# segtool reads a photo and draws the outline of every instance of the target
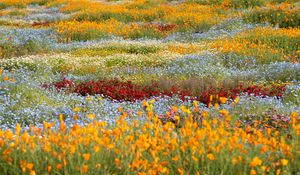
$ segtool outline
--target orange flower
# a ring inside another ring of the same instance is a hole
[[[227,98],[225,97],[220,97],[219,99],[220,103],[225,104],[227,100]]]
[[[228,111],[224,109],[223,109],[219,111],[221,115],[222,114],[224,116],[228,116]]]
[[[56,165],[56,169],[61,170],[62,169],[62,165],[63,164],[59,163]]]
[[[9,78],[10,77],[6,76],[2,79],[5,81],[9,80]]]
[[[72,145],[73,146],[70,146],[69,150],[70,148],[70,152],[71,154],[75,153],[76,149],[76,147]]]
[[[251,169],[250,174],[251,175],[256,175],[256,171],[253,169]]]
[[[47,172],[50,173],[52,168],[49,164],[47,167]]]
[[[90,158],[90,154],[83,154],[82,156],[85,161],[88,161]]]
[[[120,160],[117,158],[115,158],[114,162],[116,166],[119,166],[120,164]]]
[[[184,172],[181,168],[177,168],[178,173],[181,175],[185,174],[184,173]]]
[[[207,158],[210,160],[215,160],[215,159],[214,155],[210,153],[211,154],[207,154]]]
[[[257,157],[254,157],[250,163],[249,164],[250,167],[253,167],[258,166],[262,164],[262,160]]]
[[[172,157],[172,161],[178,161],[180,159],[176,156],[174,157]]]
[[[140,112],[139,110],[137,113],[138,116],[141,116],[142,114],[141,110]]]
[[[26,167],[28,170],[32,170],[33,166],[33,164],[32,163],[28,163],[26,166]]]
[[[87,173],[88,167],[87,165],[83,165],[81,169],[82,173]]]
[[[118,107],[118,112],[122,112],[122,107]]]
[[[93,149],[95,153],[96,153],[100,151],[100,147],[98,146],[94,146],[94,148]]]
[[[201,114],[203,118],[206,118],[208,116],[208,112],[207,111],[203,111]]]
[[[231,162],[233,165],[237,164],[238,161],[234,156],[231,161]]]
[[[280,175],[281,173],[280,169],[277,169],[276,171],[276,175]]]
[[[18,134],[19,136],[20,131],[20,127],[21,129],[20,124],[16,124],[15,131],[17,136]]]

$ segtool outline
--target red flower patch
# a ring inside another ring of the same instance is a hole
[[[235,99],[240,93],[244,92],[256,96],[260,96],[264,97],[269,96],[274,96],[281,97],[285,89],[285,85],[271,85],[270,87],[266,87],[259,85],[254,85],[246,87],[242,85],[233,88],[229,88],[222,87],[218,89],[212,87],[207,91],[198,92],[194,92],[190,90],[182,89],[172,86],[167,88],[161,87],[155,82],[145,85],[138,85],[134,84],[130,81],[123,82],[115,79],[110,80],[104,79],[97,81],[93,81],[77,83],[76,84],[69,80],[63,79],[62,81],[54,83],[50,85],[42,85],[45,87],[54,86],[58,90],[65,89],[69,92],[77,93],[84,96],[89,95],[101,94],[112,99],[120,101],[134,101],[152,97],[155,96],[167,96],[171,97],[174,95],[176,95],[183,100],[185,100],[187,96],[190,99],[195,99],[207,104],[210,102],[214,103],[219,101],[215,97],[213,101],[210,101],[210,96],[212,95],[216,97],[224,97],[232,99]]]

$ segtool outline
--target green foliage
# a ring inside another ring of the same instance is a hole
[[[96,56],[106,56],[113,55],[118,53],[122,53],[121,52],[115,49],[98,48],[84,48],[80,49],[73,50],[70,52],[72,55],[79,56],[84,56],[84,55],[93,57]]]
[[[0,45],[0,58],[7,58],[16,56],[20,56],[30,54],[34,54],[44,52],[48,50],[48,46],[42,43],[38,43],[32,40],[28,40],[27,42],[19,46],[13,44],[7,43]]]
[[[129,35],[124,37],[132,39],[145,38],[151,38],[160,39],[167,36],[168,34],[169,33],[158,32],[158,31],[148,27],[144,27],[139,30],[136,30],[127,34]]]
[[[54,0],[36,0],[36,1],[29,3],[32,5],[36,5],[34,4],[41,5],[46,5],[46,4],[54,2]]]
[[[106,38],[107,36],[107,34],[101,31],[97,30],[88,30],[86,31],[81,33],[77,32],[72,33],[72,35],[70,37],[71,40],[76,41],[85,41],[95,39]],[[63,39],[63,36],[62,37]]]
[[[131,45],[128,47],[124,47],[120,50],[125,49],[123,50],[127,53],[134,54],[146,54],[155,53],[160,50],[158,49],[160,48],[153,46],[149,45],[151,46],[144,45],[144,46],[135,45]]]
[[[31,71],[37,71],[38,67],[38,65],[37,64],[24,61],[17,61],[9,60],[11,61],[6,61],[6,63],[1,63],[2,68],[6,69],[4,70],[8,70],[10,71],[19,69],[23,68],[27,69]]]
[[[268,8],[266,9],[259,9],[253,10],[248,13],[243,14],[242,17],[245,22],[258,23],[269,23],[273,25],[277,25],[282,28],[293,27],[299,27],[300,25],[300,13],[298,9],[297,8],[293,9],[286,10],[279,8]]]
[[[93,56],[107,56],[116,54],[120,53],[139,54],[146,54],[155,53],[160,50],[159,49],[158,47],[153,46],[149,45],[151,46],[143,45],[145,46],[135,45],[127,45],[121,46],[123,45],[118,46],[110,45],[112,46],[108,46],[93,48],[88,48],[78,49],[71,51],[71,54],[78,56],[84,56],[82,55]]]
[[[285,91],[283,95],[283,101],[287,103],[292,104],[299,106],[300,106],[300,87],[294,86],[287,86]]]
[[[7,14],[10,16],[25,16],[25,13],[19,10],[15,10],[10,12]]]
[[[3,9],[7,8],[8,6],[5,4],[0,2],[0,10]]]
[[[89,13],[83,13],[85,12],[81,13],[80,13],[73,18],[79,21],[93,21],[100,22],[105,21],[111,19],[115,19],[119,21],[126,22],[130,22],[135,21],[135,20],[132,15],[131,15],[127,12],[118,13],[108,12]]]
[[[230,2],[231,6],[233,6],[235,8],[246,8],[260,6],[264,5],[266,1],[262,0],[231,0],[231,4]]]
[[[266,1],[262,0],[228,0],[230,1],[222,0],[189,0],[186,2],[199,3],[197,4],[208,5],[222,5],[220,4],[225,3],[227,7],[242,8],[247,8],[251,7],[260,6],[264,5]]]
[[[244,38],[256,44],[265,44],[272,47],[273,48],[278,50],[282,50],[285,54],[291,54],[297,56],[299,60],[300,59],[299,54],[297,52],[300,46],[300,38],[294,37],[285,36],[273,34],[265,35],[261,35],[257,36],[250,34]]]
[[[10,106],[8,110],[12,111],[16,111],[21,110],[25,108],[31,108],[32,106],[41,105],[49,105],[53,107],[61,105],[57,101],[50,99],[45,91],[41,89],[37,88],[28,87],[26,84],[19,83],[17,86],[13,84],[9,84],[5,87],[9,88],[9,92],[11,97],[18,102]],[[18,123],[25,124],[23,125],[28,125],[38,123],[42,123],[44,119],[43,118],[43,117],[39,118],[39,121],[28,118],[28,116],[18,116]],[[5,119],[4,121],[0,121],[0,125],[2,123],[10,123],[10,119],[12,121],[17,119],[14,119],[9,116],[10,117],[4,117]],[[4,90],[3,94],[7,93]]]

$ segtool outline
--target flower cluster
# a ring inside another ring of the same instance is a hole
[[[59,129],[53,130],[53,124],[45,122],[41,128],[33,127],[29,129],[22,129],[18,123],[14,130],[0,130],[1,172],[8,174],[40,174],[46,172],[50,174],[67,172],[73,174],[110,174],[114,173],[143,174],[183,174],[187,173],[196,174],[208,172],[215,173],[223,172],[227,173],[238,172],[255,174],[260,173],[295,173],[299,171],[296,160],[300,157],[297,153],[298,143],[297,138],[300,133],[299,117],[297,113],[291,113],[285,125],[289,128],[289,132],[282,132],[274,128],[268,128],[268,132],[263,132],[253,126],[241,127],[232,118],[230,112],[221,109],[218,113],[220,117],[208,115],[206,111],[198,111],[197,102],[191,109],[181,105],[182,114],[178,113],[178,107],[173,106],[172,110],[174,117],[175,124],[171,122],[162,123],[151,109],[151,104],[144,103],[147,108],[145,112],[140,111],[138,115],[144,122],[136,120],[127,123],[128,114],[119,107],[120,117],[112,128],[104,122],[94,122],[86,126],[74,125],[68,130],[64,123],[63,115],[59,115]],[[183,122],[179,129],[175,126],[178,122]],[[197,123],[194,119],[201,120]],[[40,161],[42,157],[44,161]]]
[[[281,97],[285,89],[286,84],[280,85],[274,84],[269,87],[264,87],[260,85],[255,85],[244,87],[241,83],[239,86],[231,88],[221,87],[208,87],[206,91],[199,91],[192,89],[185,89],[179,86],[173,85],[167,86],[169,87],[164,87],[157,83],[153,82],[150,84],[142,85],[138,85],[134,84],[130,81],[124,82],[119,81],[115,79],[109,80],[105,79],[97,81],[93,81],[77,83],[73,83],[73,82],[64,78],[62,81],[49,84],[43,84],[44,87],[54,86],[57,90],[66,89],[67,92],[71,92],[86,96],[87,95],[103,95],[112,99],[120,101],[134,101],[152,97],[157,96],[169,96],[178,95],[183,101],[188,97],[198,100],[206,104],[213,103],[213,102],[218,103],[219,98],[220,97],[235,99],[239,94],[244,92],[250,95],[265,97],[268,96],[275,96],[279,98]],[[214,101],[212,96],[217,97]],[[226,103],[226,101],[222,103]]]
[[[72,0],[0,0],[0,174],[48,174],[163,174],[295,174],[299,172],[300,97],[299,28],[299,3],[295,0],[192,0],[178,1],[162,0],[108,1]]]

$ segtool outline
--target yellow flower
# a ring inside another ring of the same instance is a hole
[[[80,110],[80,108],[79,107],[75,107],[74,109],[73,107],[73,112],[79,112]]]
[[[28,175],[36,175],[35,171],[34,170],[29,172],[31,173]]]
[[[172,106],[171,108],[173,112],[174,111],[176,113],[178,109],[176,106]]]
[[[234,100],[235,103],[238,103],[239,102],[239,98],[237,96]]]
[[[15,82],[16,82],[15,78],[13,76],[10,80],[10,82],[14,83]]]
[[[283,166],[286,166],[288,164],[288,160],[284,159],[281,159],[280,161]]]
[[[176,121],[176,123],[179,123],[180,121],[180,117],[177,115],[175,115],[174,118]]]
[[[215,160],[215,159],[214,155],[210,153],[211,154],[207,154],[207,158],[210,160]]]
[[[214,109],[219,109],[219,104],[217,103],[215,103],[214,107],[216,108]]]
[[[207,105],[208,108],[211,108],[211,103],[210,101]]]
[[[87,118],[91,119],[91,120],[95,118],[95,114],[93,114],[89,113],[88,115],[87,113]]]
[[[91,99],[90,95],[89,97],[88,95],[86,98],[86,101],[90,101]]]
[[[94,166],[97,168],[100,168],[101,166],[102,165],[98,163]]]
[[[90,154],[83,154],[82,156],[85,161],[88,161],[90,158]]]
[[[191,113],[190,110],[188,110],[185,106],[181,106],[180,108],[182,112],[190,114]]]
[[[249,164],[250,167],[253,167],[258,166],[262,164],[262,160],[257,157],[254,157],[250,163]]]

